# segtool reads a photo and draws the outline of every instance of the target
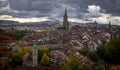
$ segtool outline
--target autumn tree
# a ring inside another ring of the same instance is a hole
[[[114,65],[110,66],[110,69],[108,70],[120,70],[120,65],[115,65],[113,66]]]
[[[16,54],[23,55],[29,52],[31,52],[30,47],[24,47],[20,49],[14,54]]]
[[[45,53],[44,53],[41,60],[41,64],[47,66],[45,65],[49,65],[49,58],[47,54]]]
[[[42,49],[38,49],[38,61],[41,61],[41,59],[44,53],[46,53],[48,56],[49,51],[48,48],[40,48]]]

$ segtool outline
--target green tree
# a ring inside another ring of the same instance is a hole
[[[99,65],[100,66],[96,66],[95,69],[96,70],[105,70],[104,67]]]
[[[120,37],[117,39],[111,39],[108,43],[101,46],[97,48],[97,50],[98,48],[97,53],[100,57],[100,58],[104,58],[104,60],[110,63],[115,64],[120,64],[120,55],[119,57],[120,53]]]
[[[109,41],[107,45],[107,49],[105,54],[106,58],[105,59],[109,62],[115,64],[120,64],[120,55],[119,57],[120,53],[120,38],[116,39],[113,39]]]
[[[47,66],[45,65],[49,65],[49,58],[47,54],[45,53],[44,53],[41,60],[41,64]]]
[[[68,61],[66,63],[61,69],[62,70],[79,70],[80,68],[80,64],[81,64],[79,60],[75,57],[74,56],[70,56]]]
[[[49,50],[48,52],[48,48],[40,48],[42,49],[38,49],[38,61],[41,61],[41,59],[44,53],[46,53],[48,56]]]
[[[92,61],[97,62],[99,59],[98,55],[94,52],[88,52],[87,56],[92,60]]]
[[[92,66],[89,64],[81,63],[78,58],[77,58],[72,55],[71,56],[70,54],[69,59],[61,68],[61,70],[93,70]]]
[[[81,66],[80,64],[80,69],[78,70],[93,70],[92,66],[88,64],[82,64]]]
[[[97,49],[97,53],[100,58],[103,59],[104,59],[104,55],[106,51],[106,47],[104,45],[100,45]]]
[[[80,49],[80,53],[85,56],[86,56],[89,51],[87,50],[83,50],[85,49],[81,50]]]
[[[96,25],[97,25],[97,21],[94,21],[93,24]]]
[[[13,67],[20,66],[21,66],[23,61],[21,57],[22,56],[16,55],[15,55],[12,57],[12,61],[10,62]]]
[[[18,56],[18,54],[22,56],[23,55],[29,52],[31,52],[30,48],[29,47],[25,47],[20,49],[14,54],[17,54]]]

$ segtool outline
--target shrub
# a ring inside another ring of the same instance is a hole
[[[92,60],[92,61],[97,62],[99,59],[98,55],[94,52],[88,52],[87,56]]]

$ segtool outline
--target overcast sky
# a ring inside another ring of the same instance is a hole
[[[116,24],[120,25],[120,0],[0,0],[0,19],[5,19],[14,20],[22,22],[36,22],[50,20],[62,20],[64,12],[65,5],[67,7],[68,13],[69,21],[74,21],[82,23],[88,22],[95,21],[95,20],[100,23],[107,23],[107,17],[111,17],[112,24]]]

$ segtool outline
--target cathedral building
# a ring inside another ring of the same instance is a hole
[[[63,23],[62,27],[58,27],[57,29],[64,30],[69,30],[69,24],[68,19],[67,10],[65,6],[65,12],[63,18]]]

